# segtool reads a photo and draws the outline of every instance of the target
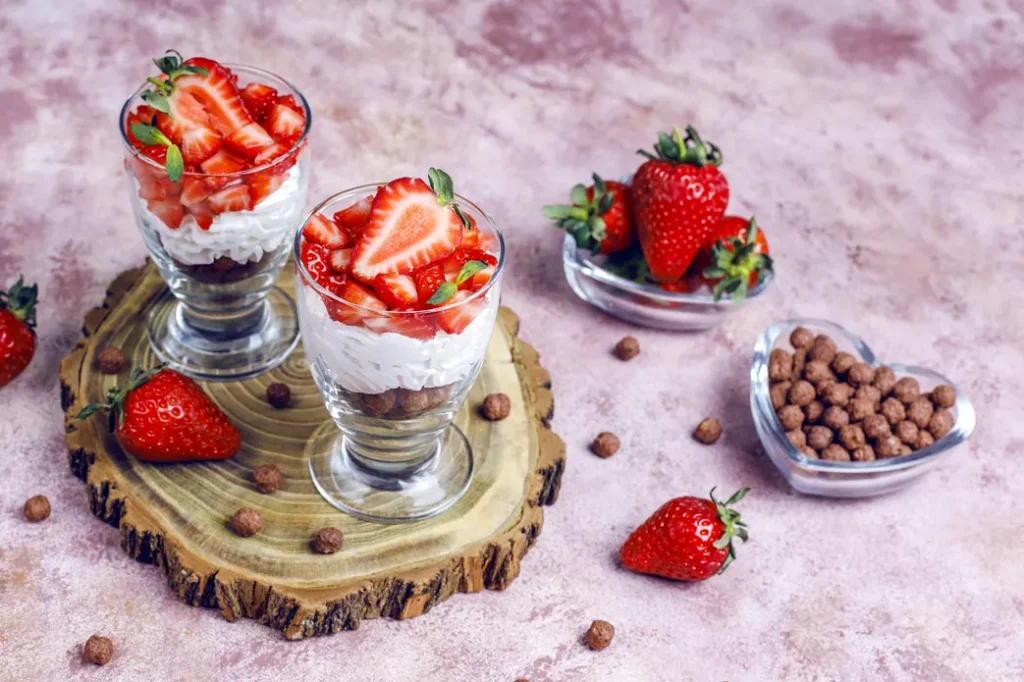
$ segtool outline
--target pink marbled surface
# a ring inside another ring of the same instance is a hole
[[[1024,678],[1024,548],[1021,542],[1024,472],[1022,262],[1024,258],[1024,129],[1024,1],[1011,0],[738,3],[624,0],[340,3],[112,2],[96,0],[56,3],[0,0],[0,280],[10,283],[19,271],[41,284],[40,347],[28,371],[0,394],[0,674],[3,680],[432,680],[631,681],[1017,680]],[[144,258],[125,197],[115,119],[123,98],[147,71],[147,59],[168,47],[271,68],[303,88],[315,113],[313,199],[356,183],[442,166],[505,227],[511,252],[506,296],[555,379],[557,432],[567,441],[570,460],[559,502],[547,512],[544,531],[509,591],[455,597],[412,622],[368,621],[358,631],[293,644],[254,622],[225,623],[215,612],[180,605],[157,570],[126,559],[115,531],[89,515],[83,485],[67,472],[57,385],[57,363],[77,338],[83,310],[99,302],[110,278]],[[659,128],[691,121],[724,149],[735,212],[755,211],[771,237],[779,278],[767,295],[717,332],[689,336],[632,329],[576,301],[561,277],[557,236],[537,211],[594,169],[611,176],[630,171]],[[747,363],[756,334],[771,322],[796,314],[829,317],[858,330],[883,356],[940,368],[968,389],[980,416],[973,440],[912,489],[872,501],[834,502],[793,495],[760,451],[747,409]],[[742,506],[753,536],[727,574],[703,584],[682,586],[618,569],[613,555],[626,534],[665,498],[743,484],[754,488]],[[80,644],[95,631],[114,638],[116,658],[103,670],[80,664]],[[606,652],[590,653],[577,639],[593,617],[611,620],[618,636]],[[727,435],[711,449],[695,445],[687,433],[706,412],[722,416]],[[624,448],[606,462],[586,453],[590,438],[605,428],[620,434]],[[23,500],[38,492],[52,499],[53,517],[35,526],[20,519]],[[627,331],[640,337],[644,353],[628,365],[609,359],[608,348]]]

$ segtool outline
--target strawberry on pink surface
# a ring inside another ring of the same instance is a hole
[[[374,283],[374,288],[380,298],[391,308],[399,308],[413,306],[418,302],[418,294],[416,284],[409,275],[391,273],[376,276]]]
[[[329,249],[342,249],[351,245],[353,240],[350,234],[341,228],[330,219],[320,214],[315,214],[303,228],[303,235],[305,239],[321,245]]]

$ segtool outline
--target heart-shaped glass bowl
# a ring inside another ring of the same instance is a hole
[[[869,497],[895,491],[905,486],[930,469],[941,458],[967,439],[977,423],[973,406],[960,388],[947,378],[929,369],[908,365],[888,363],[898,377],[911,376],[918,380],[922,393],[930,391],[937,385],[948,384],[956,388],[956,403],[950,410],[954,417],[954,424],[949,432],[929,446],[906,455],[867,462],[838,462],[809,458],[795,448],[789,441],[773,407],[769,391],[768,364],[771,351],[780,347],[790,351],[789,336],[797,326],[803,326],[815,334],[828,334],[836,343],[839,351],[846,351],[875,367],[880,365],[874,353],[861,338],[832,322],[815,319],[791,319],[769,327],[759,337],[755,346],[750,373],[750,406],[759,438],[768,456],[793,488],[805,494],[845,498]]]
[[[623,278],[601,267],[601,256],[594,257],[587,250],[578,248],[573,238],[566,234],[562,250],[563,267],[566,279],[577,296],[609,314],[632,323],[654,328],[678,331],[698,331],[713,328],[765,291],[773,279],[772,272],[765,273],[739,304],[726,296],[716,302],[711,292],[676,293]]]

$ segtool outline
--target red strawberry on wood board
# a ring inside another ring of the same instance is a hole
[[[723,572],[736,557],[732,541],[736,536],[746,543],[748,537],[747,530],[738,513],[729,507],[743,499],[749,489],[743,487],[725,502],[716,501],[713,488],[709,499],[683,497],[672,499],[660,508],[628,537],[620,552],[620,560],[625,567],[636,572],[647,573],[684,581],[701,581]]]
[[[124,450],[139,459],[152,462],[178,462],[196,460],[224,460],[236,454],[241,446],[240,434],[216,404],[195,381],[173,370],[159,367],[148,370],[135,368],[124,386],[110,388],[104,402],[89,404],[76,417],[82,421],[98,411],[109,411],[111,429]]]
[[[632,181],[634,214],[638,235],[651,276],[659,282],[675,282],[685,273],[710,233],[722,218],[728,204],[729,188],[725,177],[718,168],[722,161],[721,151],[713,144],[704,142],[691,125],[685,139],[677,127],[671,136],[661,132],[655,147],[657,157],[642,150],[637,152],[649,158],[635,173]]]
[[[35,309],[38,293],[37,285],[25,286],[23,278],[19,278],[6,292],[0,291],[0,387],[7,385],[25,369],[34,355],[36,341],[34,329],[35,325]]]
[[[588,188],[580,184],[573,187],[570,195],[573,205],[550,205],[542,207],[545,216],[556,221],[556,226],[566,230],[575,240],[578,247],[587,249],[594,253],[609,254],[628,248],[635,241],[635,231],[633,223],[631,191],[629,186],[615,181],[604,181],[595,172],[593,176],[594,184]]]

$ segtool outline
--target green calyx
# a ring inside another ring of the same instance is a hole
[[[209,72],[204,68],[184,64],[184,59],[180,53],[175,50],[168,50],[163,57],[153,59],[154,63],[166,78],[147,77],[147,81],[155,87],[140,94],[142,98],[151,108],[170,116],[169,97],[173,91],[175,81],[182,76],[187,75],[207,76]],[[159,144],[167,147],[165,168],[169,179],[173,182],[179,182],[184,172],[184,165],[181,151],[176,145],[154,126],[142,124],[132,124],[132,134],[146,145]]]
[[[769,255],[756,252],[758,229],[756,219],[752,217],[746,233],[743,238],[735,237],[725,240],[720,240],[711,247],[711,264],[703,270],[702,275],[709,280],[717,280],[712,289],[716,302],[726,295],[730,295],[734,302],[740,302],[746,297],[751,275],[756,274],[760,277],[762,273],[773,271],[773,261]]]
[[[38,298],[38,285],[25,286],[23,276],[19,276],[19,279],[5,292],[0,290],[0,308],[4,308],[16,318],[26,324],[34,336],[36,321],[36,305]]]
[[[122,424],[124,415],[123,408],[124,402],[130,392],[142,385],[165,367],[161,364],[149,369],[144,369],[137,367],[133,369],[127,381],[121,386],[114,386],[109,388],[102,403],[92,403],[85,406],[76,416],[76,420],[84,420],[99,411],[107,411],[110,416],[110,429],[113,433],[116,428]]]
[[[570,194],[572,205],[547,205],[542,208],[544,216],[555,221],[556,226],[567,231],[574,239],[579,248],[585,248],[596,254],[599,250],[602,242],[607,235],[607,227],[602,217],[610,208],[614,199],[614,191],[609,190],[601,177],[594,173],[593,196],[589,200],[587,189],[584,185],[578,184],[573,187]]]
[[[468,218],[464,213],[459,205],[454,201],[455,197],[452,178],[443,170],[431,167],[428,171],[428,182],[431,189],[437,196],[437,200],[440,205],[446,207],[451,207],[459,217],[465,229],[472,229],[472,225]]]
[[[625,249],[611,254],[610,253],[601,267],[606,270],[624,279],[642,284],[650,284],[654,281],[649,277],[649,270],[641,245],[636,243]]]
[[[674,127],[672,134],[658,132],[658,141],[654,145],[656,156],[644,150],[637,150],[637,153],[649,159],[667,161],[673,163],[702,167],[709,164],[715,166],[721,165],[723,158],[721,150],[714,143],[704,141],[693,126],[687,126],[685,138],[678,127]]]
[[[719,502],[714,495],[714,487],[710,492],[709,496],[717,511],[719,518],[725,527],[722,536],[712,545],[719,550],[728,548],[728,553],[718,573],[723,573],[726,569],[736,558],[735,549],[732,541],[734,537],[738,537],[745,543],[748,539],[747,529],[738,512],[729,507],[742,500],[749,491],[749,488],[745,487],[739,490],[724,502]]]

